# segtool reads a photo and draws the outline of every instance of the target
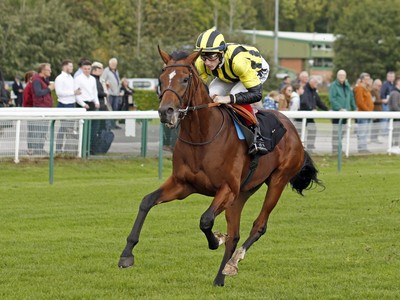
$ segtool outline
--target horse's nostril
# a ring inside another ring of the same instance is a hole
[[[174,109],[171,107],[170,107],[166,110],[166,114],[168,115],[172,115],[174,113]]]
[[[170,123],[174,116],[175,112],[175,110],[173,106],[162,106],[164,107],[160,107],[158,111],[159,113],[160,119],[162,123]]]

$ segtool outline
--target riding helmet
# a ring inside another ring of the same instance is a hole
[[[212,28],[200,34],[197,39],[196,43],[196,47],[194,51],[200,51],[201,48],[203,52],[220,53],[224,51],[226,47],[224,36],[218,31],[213,28]]]

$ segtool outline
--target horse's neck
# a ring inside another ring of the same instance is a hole
[[[181,130],[182,134],[192,138],[192,140],[205,139],[209,138],[214,135],[220,128],[223,124],[224,120],[224,116],[219,107],[205,107],[202,105],[208,105],[207,101],[201,101],[204,103],[196,104],[194,105],[202,107],[189,112],[187,116],[182,120],[181,126]],[[202,95],[198,95],[195,97],[204,97],[199,99],[209,99],[208,94],[204,94]]]

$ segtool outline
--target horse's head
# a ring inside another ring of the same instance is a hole
[[[192,104],[194,106],[193,99],[198,88],[202,83],[195,68],[194,63],[200,54],[200,52],[195,52],[191,54],[182,51],[180,52],[175,52],[170,55],[158,47],[161,58],[164,62],[164,66],[163,71],[160,76],[160,96],[159,94],[160,104],[158,110],[161,122],[172,128],[177,126],[181,118],[185,116]]]

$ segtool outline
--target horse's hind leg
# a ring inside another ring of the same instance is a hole
[[[140,233],[146,217],[151,208],[156,205],[164,202],[168,202],[177,199],[181,199],[187,196],[190,193],[186,190],[185,186],[178,183],[171,176],[160,188],[153,192],[147,195],[142,199],[137,216],[132,229],[127,239],[127,243],[120,257],[118,265],[121,268],[126,268],[132,266],[134,263],[134,256],[132,252],[133,249],[138,242]]]
[[[224,268],[222,272],[225,275],[232,276],[238,274],[238,265],[239,261],[243,259],[245,255],[247,250],[266,232],[268,219],[270,214],[277,203],[281,195],[283,190],[287,183],[289,179],[274,177],[271,180],[263,205],[262,209],[259,215],[255,221],[254,221],[252,229],[249,236],[240,248],[236,250],[236,251],[227,263]]]

